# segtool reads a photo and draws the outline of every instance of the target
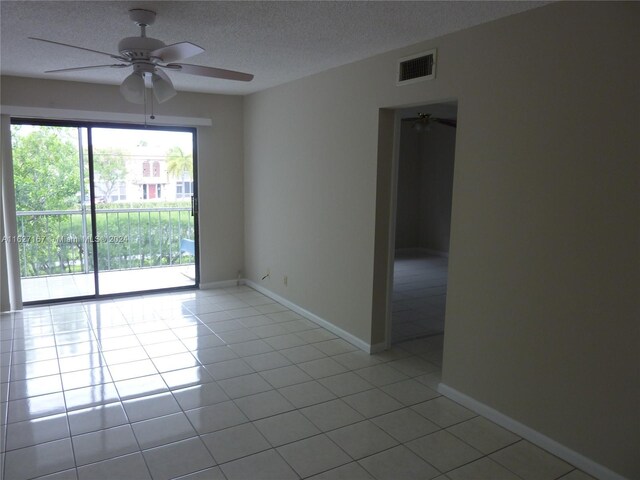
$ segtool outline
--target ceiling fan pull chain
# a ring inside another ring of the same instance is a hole
[[[147,127],[147,90],[148,89],[144,88],[144,126]]]
[[[151,100],[151,113],[150,118],[151,120],[155,120],[154,109],[154,95],[150,95]]]

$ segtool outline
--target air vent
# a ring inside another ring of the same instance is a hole
[[[402,85],[435,78],[436,56],[436,49],[430,51],[424,52],[406,57],[400,59],[398,63],[398,77],[397,84]]]

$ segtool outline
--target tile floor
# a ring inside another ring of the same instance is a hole
[[[246,286],[226,289],[188,292],[33,308],[0,317],[0,429],[0,470],[6,480],[45,478],[50,480],[151,479],[350,479],[469,479],[582,480],[590,478],[563,461],[438,394],[440,336],[406,342],[378,355],[369,355]]]
[[[444,333],[444,325],[448,270],[448,258],[432,255],[397,251],[394,264],[394,282],[392,306],[392,342],[395,343],[411,339]]]

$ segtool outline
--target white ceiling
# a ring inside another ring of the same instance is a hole
[[[184,62],[254,73],[255,79],[249,83],[225,81],[175,73],[170,73],[177,90],[214,93],[247,94],[313,74],[328,69],[536,7],[545,2],[507,2],[347,1],[341,2],[325,1],[263,2],[245,1],[13,1],[1,0],[0,5],[1,29],[0,69],[2,74],[119,85],[128,73],[128,69],[106,69],[59,74],[44,74],[44,70],[113,63],[107,56],[28,40],[29,35],[117,54],[117,43],[122,37],[139,35],[139,30],[127,16],[130,8],[145,8],[158,12],[155,24],[147,29],[147,35],[169,44],[187,40],[205,48],[206,52]]]

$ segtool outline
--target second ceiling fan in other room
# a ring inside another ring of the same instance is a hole
[[[435,117],[431,114],[423,113],[418,113],[418,118],[409,118],[405,120],[412,121],[412,127],[415,131],[420,132],[425,132],[429,131],[431,127],[434,123],[438,123],[444,125],[455,128],[457,127],[457,121],[454,119],[447,119]]]

